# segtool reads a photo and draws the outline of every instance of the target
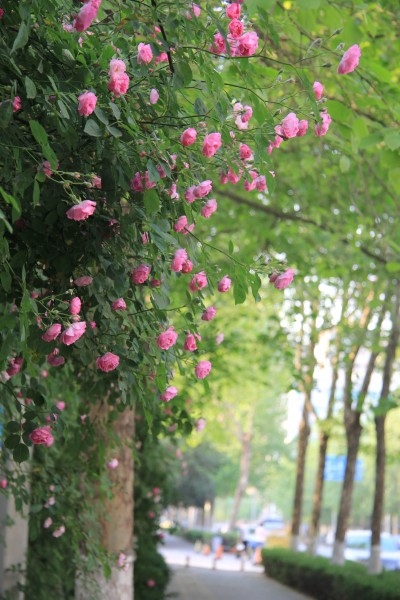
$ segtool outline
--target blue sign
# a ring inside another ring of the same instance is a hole
[[[344,480],[344,477],[346,465],[346,456],[342,455],[337,456],[326,456],[325,462],[324,475],[324,481],[331,481],[340,482]],[[362,481],[363,477],[364,468],[364,464],[362,459],[357,459],[356,462],[355,474],[354,481]]]

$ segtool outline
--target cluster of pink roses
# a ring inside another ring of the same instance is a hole
[[[256,32],[244,32],[244,26],[242,21],[240,21],[241,7],[239,2],[235,2],[228,5],[226,9],[226,15],[230,22],[228,26],[229,33],[227,35],[227,39],[229,46],[230,56],[235,57],[248,57],[254,55],[258,48],[258,36]],[[210,46],[209,50],[217,55],[225,54],[227,50],[225,39],[219,31],[214,36],[214,41]]]

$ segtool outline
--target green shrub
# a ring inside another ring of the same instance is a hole
[[[213,536],[218,535],[214,532],[207,531],[194,529],[179,529],[176,534],[190,542],[194,543],[198,540],[202,541],[200,542],[211,544]],[[222,538],[224,547],[232,547],[236,545],[238,538],[237,533],[229,533],[220,534]]]
[[[263,549],[262,554],[263,564],[267,575],[297,590],[310,595],[317,600],[354,600],[358,598],[365,600],[400,600],[400,572],[384,572],[379,575],[368,575],[364,566],[354,563],[347,562],[342,566],[331,565],[328,559],[298,553],[284,549]]]

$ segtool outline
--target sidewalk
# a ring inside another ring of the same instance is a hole
[[[246,561],[244,573],[240,571],[240,561],[231,555],[224,555],[222,559],[216,563],[216,570],[212,569],[213,561],[213,556],[204,557],[193,552],[193,546],[185,541],[173,536],[167,536],[165,546],[161,550],[173,572],[172,580],[168,589],[168,598],[179,600],[313,600],[268,578],[264,575],[262,567],[254,566]],[[184,566],[188,556],[191,567]]]

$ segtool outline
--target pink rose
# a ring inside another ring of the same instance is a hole
[[[195,375],[197,379],[202,379],[206,378],[209,374],[211,370],[212,367],[211,362],[207,361],[201,361],[196,365],[195,370]]]
[[[193,263],[188,259],[183,263],[182,268],[182,273],[188,273],[192,271],[193,267]]]
[[[327,132],[329,129],[330,124],[332,120],[330,116],[327,112],[322,112],[321,111],[320,116],[322,120],[322,124],[317,123],[315,126],[315,135],[318,136],[324,136]]]
[[[5,13],[4,9],[0,8],[0,20],[2,19]]]
[[[133,191],[139,192],[143,192],[143,186],[141,173],[137,172],[130,182],[130,186]]]
[[[81,301],[79,297],[74,297],[70,302],[69,310],[70,314],[75,315],[79,314],[79,313],[81,309]]]
[[[282,290],[289,286],[293,280],[294,276],[294,270],[290,268],[283,273],[279,275],[276,272],[271,275],[269,279],[276,289]]]
[[[186,337],[184,346],[184,350],[192,352],[196,351],[198,349],[197,346],[196,339],[200,341],[201,341],[201,336],[198,334],[194,334],[188,333]]]
[[[96,175],[93,175],[91,179],[91,185],[96,188],[99,189],[101,189],[102,185],[102,181],[100,177]]]
[[[60,337],[60,342],[66,345],[70,345],[74,343],[84,335],[86,328],[86,321],[80,321],[72,324],[71,326],[64,330]]]
[[[53,521],[51,517],[49,517],[44,521],[43,526],[43,527],[47,529],[52,525]]]
[[[291,138],[296,137],[297,133],[299,129],[299,120],[295,113],[291,112],[282,120],[281,125],[276,128],[275,129],[279,136],[283,136],[285,138]]]
[[[241,116],[242,122],[246,123],[251,119],[253,112],[252,107],[251,107],[247,105],[243,108],[244,111]]]
[[[144,232],[141,236],[142,244],[147,245],[145,244],[149,243],[149,236],[148,232]]]
[[[316,99],[316,100],[320,100],[322,96],[324,91],[324,87],[320,82],[316,81],[313,85],[313,89]]]
[[[97,100],[97,96],[92,92],[83,92],[78,98],[78,113],[82,116],[88,116],[94,112],[96,106]]]
[[[206,424],[206,420],[203,418],[199,418],[196,423],[195,426],[196,433],[201,431],[205,428]]]
[[[308,127],[308,121],[306,120],[300,120],[299,123],[299,127],[296,137],[300,137],[305,135],[307,131]]]
[[[231,280],[226,274],[220,281],[218,284],[218,291],[222,293],[224,293],[228,291],[230,289],[231,285]]]
[[[195,274],[191,281],[189,285],[189,289],[193,292],[195,292],[202,289],[207,286],[207,280],[206,275],[204,271],[203,270],[202,272]]]
[[[148,579],[150,580],[147,580],[146,585],[151,588],[156,586],[156,581],[152,579]]]
[[[96,202],[89,200],[85,200],[72,207],[66,211],[67,218],[77,221],[85,220],[86,219],[93,214],[96,208]]]
[[[157,338],[157,346],[162,350],[167,350],[176,344],[177,339],[178,335],[174,330],[174,326],[170,326],[166,331],[161,333]]]
[[[247,32],[238,38],[238,42],[236,50],[236,56],[249,56],[254,55],[258,48],[258,37],[257,33],[253,32]]]
[[[228,5],[226,9],[226,16],[230,19],[239,19],[240,17],[241,11],[241,7],[239,3],[233,3],[229,5]]]
[[[126,65],[123,60],[117,59],[112,59],[110,62],[109,75],[110,77],[114,77],[118,76],[123,73],[126,72]]]
[[[66,405],[64,401],[58,401],[56,404],[57,409],[61,411],[65,410]]]
[[[128,75],[123,72],[118,74],[111,77],[109,81],[108,86],[109,91],[113,93],[117,98],[124,94],[128,91],[130,80]]]
[[[249,173],[251,180],[246,180],[244,183],[244,189],[247,191],[253,191],[256,187],[256,181],[258,176],[258,172],[254,170],[250,170]]]
[[[74,280],[75,285],[79,287],[82,287],[90,285],[93,281],[93,278],[90,276],[83,276]]]
[[[237,19],[232,19],[228,27],[230,33],[234,39],[238,39],[243,33],[243,23]]]
[[[222,333],[218,333],[215,339],[215,341],[216,345],[220,345],[224,340],[224,334]]]
[[[205,180],[195,187],[195,189],[194,193],[196,198],[202,198],[209,194],[212,189],[212,181],[210,180]]]
[[[220,175],[220,182],[223,186],[224,185],[229,181],[228,177],[226,173],[222,172]]]
[[[18,112],[22,107],[21,100],[19,96],[16,96],[13,100],[13,113]]]
[[[221,133],[212,133],[205,136],[203,143],[202,151],[202,155],[208,158],[214,156],[222,144],[221,137]]]
[[[10,359],[8,367],[6,371],[7,375],[10,377],[17,375],[20,371],[23,363],[23,359],[22,357],[18,357],[16,358],[12,358]]]
[[[238,173],[235,173],[231,167],[229,167],[227,175],[228,179],[228,181],[234,184],[237,184],[240,180],[243,172],[242,168],[241,170],[240,168]]]
[[[211,216],[217,209],[218,208],[216,199],[209,199],[206,203],[201,210],[201,215],[205,218],[210,218]]]
[[[112,303],[112,310],[117,311],[121,310],[125,310],[127,308],[126,305],[126,304],[123,298],[120,298],[118,299]]]
[[[165,52],[161,52],[156,58],[155,63],[158,64],[162,62],[168,62],[168,54]]]
[[[44,426],[35,429],[29,434],[29,438],[33,444],[38,445],[44,445],[49,448],[54,442],[54,438],[51,433],[51,429],[50,426]]]
[[[241,143],[239,147],[240,158],[243,160],[248,160],[253,158],[253,155],[251,150],[249,146]]]
[[[55,323],[49,327],[45,333],[41,336],[42,338],[45,342],[49,342],[53,341],[60,335],[61,331],[61,324],[59,324]]]
[[[225,53],[226,51],[226,45],[225,40],[221,33],[217,32],[214,36],[214,42],[209,48],[210,52],[212,52],[219,55]]]
[[[152,49],[151,48],[150,44],[139,43],[138,48],[138,56],[137,60],[139,64],[146,64],[150,63],[153,57]]]
[[[183,132],[181,136],[180,141],[183,146],[189,146],[196,142],[197,135],[197,131],[193,128],[188,128]]]
[[[53,531],[52,536],[56,538],[61,537],[65,532],[65,527],[66,526],[62,525],[61,526]]]
[[[266,178],[263,174],[263,176],[258,176],[255,181],[256,185],[256,189],[261,192],[267,190]]]
[[[185,215],[181,215],[183,216],[179,217],[174,226],[174,231],[179,232],[181,232],[188,224],[187,218]]]
[[[201,319],[204,321],[209,321],[213,320],[216,315],[216,308],[213,306],[206,308],[203,313]]]
[[[101,1],[102,0],[88,0],[82,7],[79,13],[75,18],[73,26],[77,32],[82,32],[89,28],[93,21],[97,16],[98,11]]]
[[[115,370],[118,366],[120,360],[118,356],[110,352],[108,352],[102,356],[101,356],[96,359],[96,364],[97,368],[104,372],[109,372]]]
[[[185,249],[178,249],[175,253],[172,263],[171,267],[173,271],[177,272],[181,272],[184,264],[188,259],[188,257],[187,253]]]
[[[160,399],[166,402],[168,402],[176,396],[178,392],[178,390],[176,387],[172,386],[168,387],[167,387],[164,393],[160,395]]]
[[[196,186],[192,186],[188,188],[184,195],[185,199],[188,203],[192,203],[196,200],[196,196],[195,194],[196,190]]]
[[[150,103],[153,105],[157,103],[159,98],[159,94],[157,90],[158,89],[153,88],[150,93]]]
[[[8,484],[7,479],[1,479],[0,482],[0,488],[2,489],[6,489],[6,488]]]
[[[194,3],[192,3],[191,8],[191,13],[189,10],[186,14],[186,16],[190,21],[192,18],[192,13],[195,17],[199,17],[201,10],[200,6]]]
[[[56,347],[51,354],[50,353],[47,357],[47,361],[49,365],[55,367],[62,366],[65,362],[65,358],[61,356],[57,356],[59,355],[59,351]]]
[[[347,74],[355,70],[359,63],[361,52],[360,47],[356,44],[348,49],[344,54],[338,66],[337,70],[338,74]]]
[[[115,469],[119,466],[119,462],[117,458],[113,458],[107,463],[107,467],[110,469]]]
[[[137,267],[133,272],[131,276],[132,282],[136,284],[142,284],[148,279],[151,269],[151,267],[147,266],[148,265],[142,263],[142,264]]]

